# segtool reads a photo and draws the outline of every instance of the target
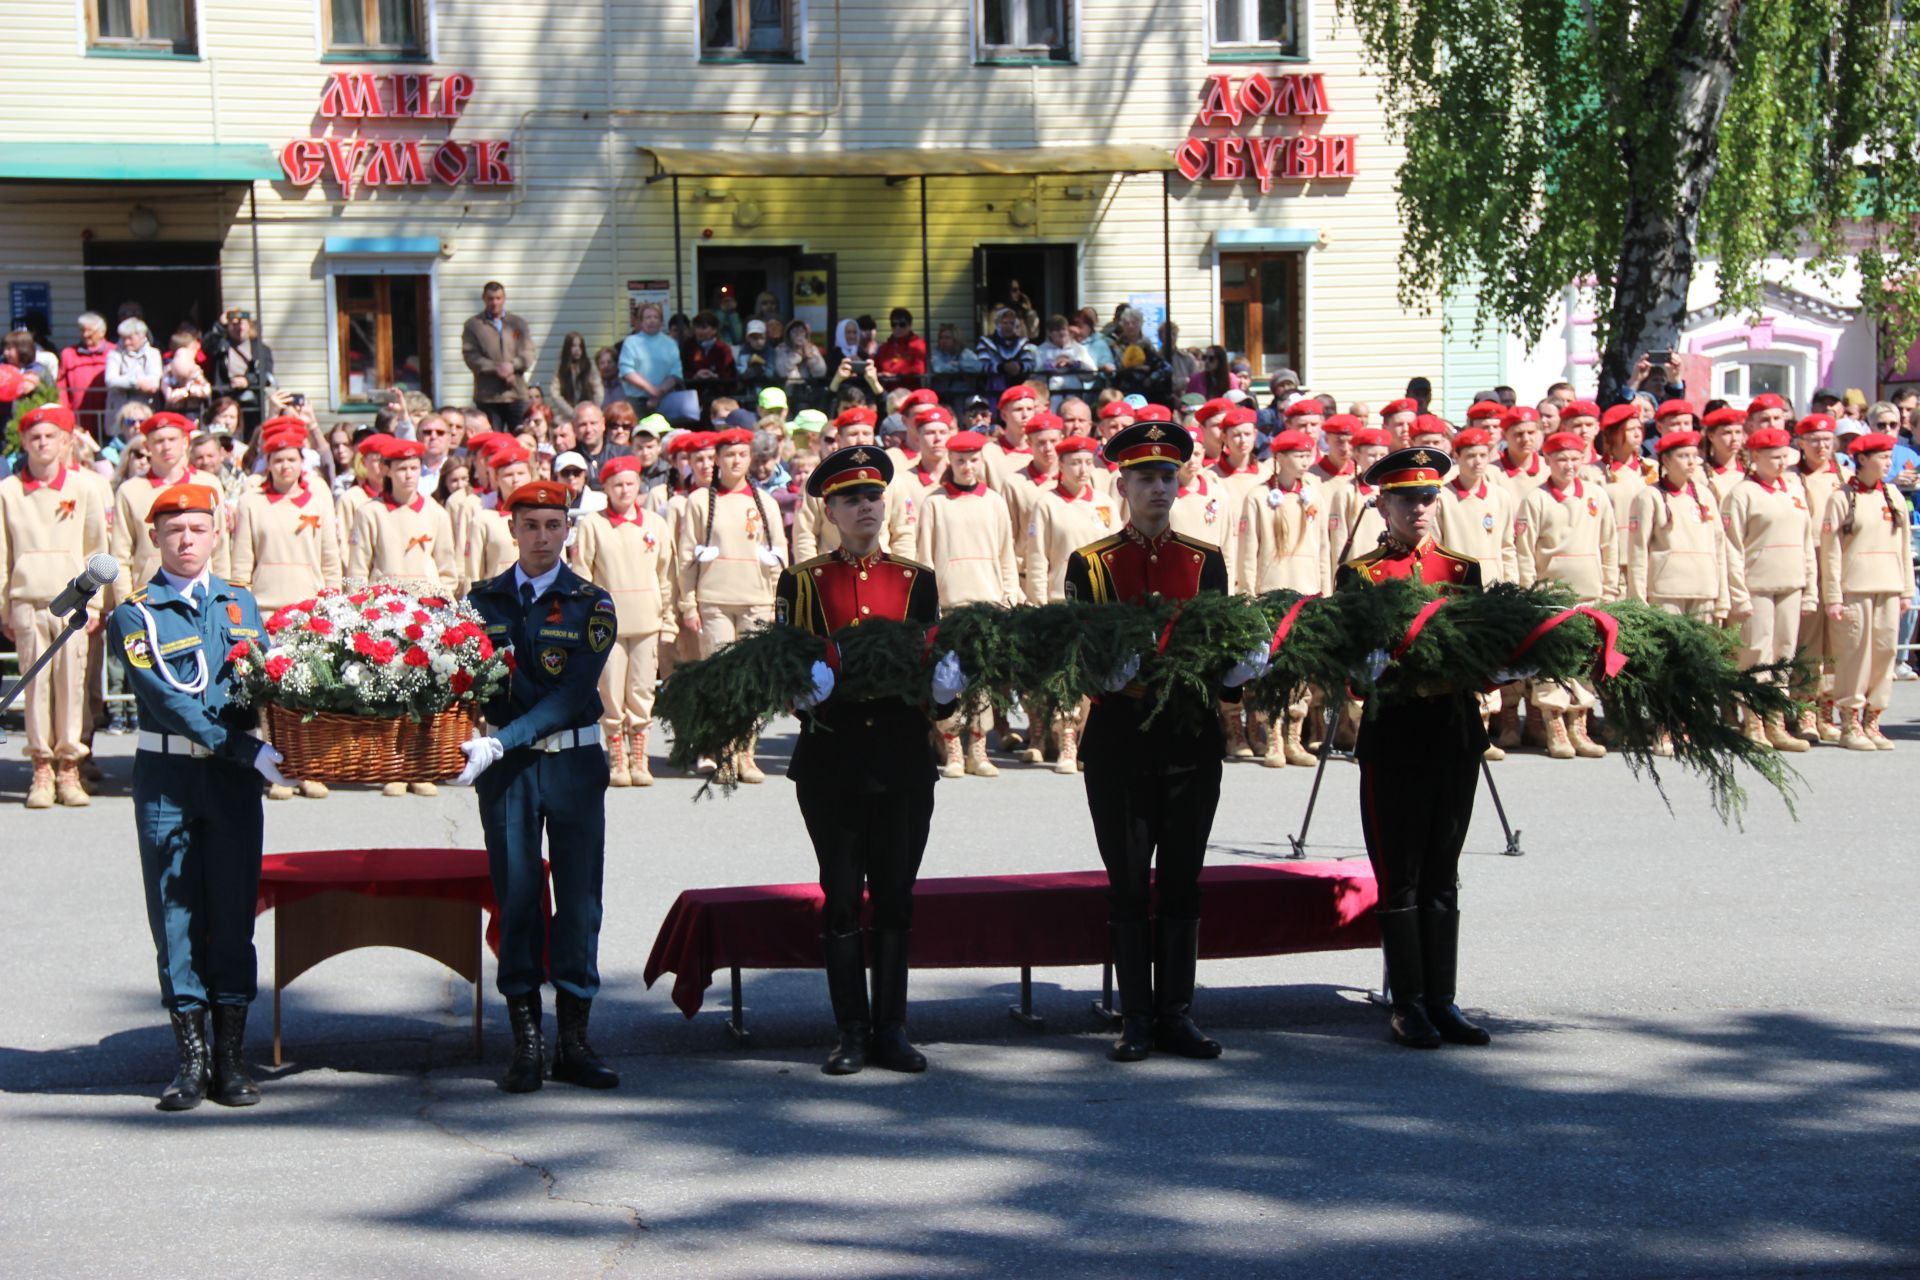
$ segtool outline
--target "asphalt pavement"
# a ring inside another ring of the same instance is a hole
[[[1493,767],[1526,856],[1513,858],[1483,790],[1463,865],[1462,1003],[1494,1033],[1491,1048],[1415,1053],[1393,1047],[1364,992],[1380,978],[1377,954],[1350,952],[1202,963],[1196,1014],[1227,1046],[1219,1062],[1109,1063],[1089,1010],[1098,968],[1035,971],[1042,1032],[1009,1020],[1017,970],[916,973],[911,1028],[933,1062],[926,1076],[822,1076],[832,1023],[818,972],[748,973],[749,1050],[728,1042],[724,975],[692,1022],[640,979],[658,925],[682,888],[810,879],[813,859],[779,764],[791,738],[770,736],[768,783],[696,803],[697,783],[664,770],[655,788],[610,792],[603,979],[593,1038],[625,1077],[620,1091],[498,1092],[508,1039],[488,966],[486,1059],[468,1046],[471,988],[426,957],[390,949],[354,951],[305,974],[285,992],[285,1066],[270,1068],[269,999],[256,1004],[249,1044],[267,1095],[258,1108],[161,1115],[152,1105],[172,1066],[135,865],[127,737],[99,738],[108,781],[91,808],[27,814],[17,732],[0,767],[9,891],[0,898],[9,980],[0,1003],[0,1272],[8,1276],[513,1277],[1222,1276],[1722,1277],[1920,1275],[1920,867],[1907,811],[1920,752],[1920,692],[1902,684],[1886,727],[1903,749],[1867,757],[1825,747],[1799,757],[1798,821],[1763,787],[1736,828],[1721,824],[1696,779],[1666,771],[1663,794],[1619,760],[1554,762],[1529,753]],[[924,875],[1097,867],[1081,785],[1040,768],[1010,766],[999,779],[942,781]],[[481,844],[472,793],[448,786],[434,799],[351,791],[267,805],[267,849]],[[1211,862],[1276,859],[1299,828],[1312,770],[1227,768]],[[1362,858],[1353,765],[1331,763],[1309,840],[1312,858]],[[262,984],[270,983],[273,915],[258,927]]]

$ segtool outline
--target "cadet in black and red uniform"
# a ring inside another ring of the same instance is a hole
[[[799,709],[802,727],[788,770],[817,858],[825,898],[823,942],[830,997],[841,1038],[824,1067],[828,1074],[853,1074],[871,1062],[894,1071],[919,1072],[928,1064],[905,1035],[912,894],[929,833],[936,771],[928,750],[931,723],[950,714],[965,683],[950,653],[936,665],[929,706],[911,706],[896,699],[860,702],[834,698],[832,661],[814,664],[814,690]],[[932,626],[938,621],[938,589],[933,569],[879,551],[893,466],[885,452],[873,446],[852,446],[828,455],[808,477],[807,494],[822,500],[825,516],[841,534],[838,549],[782,571],[776,587],[775,622],[824,636],[878,617]],[[872,994],[868,999],[865,959],[869,940],[862,930],[863,888],[871,902]]]
[[[1466,1019],[1454,1003],[1458,945],[1457,864],[1471,817],[1481,759],[1489,741],[1471,690],[1426,691],[1394,688],[1390,673],[1363,721],[1355,750],[1361,773],[1361,809],[1365,841],[1379,888],[1376,914],[1381,930],[1392,1002],[1391,1025],[1394,1040],[1411,1048],[1435,1048],[1442,1042],[1485,1045],[1489,1034]],[[1478,559],[1441,547],[1431,535],[1440,489],[1453,463],[1443,452],[1430,449],[1401,449],[1373,464],[1364,480],[1380,490],[1379,508],[1388,526],[1377,549],[1343,564],[1335,589],[1409,578],[1441,589],[1481,587]]]
[[[1108,1055],[1118,1062],[1144,1060],[1155,1047],[1193,1058],[1217,1058],[1222,1046],[1199,1030],[1190,1015],[1196,976],[1200,909],[1198,881],[1220,792],[1224,734],[1210,705],[1181,725],[1167,713],[1145,728],[1142,690],[1132,679],[1138,668],[1131,664],[1110,682],[1112,692],[1092,704],[1081,748],[1088,802],[1098,846],[1109,875],[1110,930],[1123,1019],[1122,1033]],[[1120,430],[1104,446],[1132,518],[1118,533],[1074,552],[1067,569],[1066,596],[1080,601],[1143,603],[1154,597],[1185,601],[1203,592],[1228,592],[1227,566],[1218,547],[1171,531],[1170,522],[1180,469],[1195,448],[1189,433],[1170,424],[1147,421]],[[1156,852],[1159,917],[1156,937],[1149,916]]]

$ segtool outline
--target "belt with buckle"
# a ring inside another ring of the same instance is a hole
[[[210,757],[213,753],[207,748],[185,736],[164,734],[142,729],[137,732],[137,750],[161,754],[202,758]]]
[[[564,730],[536,740],[529,745],[532,750],[553,753],[578,747],[597,746],[601,740],[599,725],[595,725],[582,728]]]

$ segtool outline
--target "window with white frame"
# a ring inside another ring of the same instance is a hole
[[[88,25],[88,44],[91,49],[193,57],[197,52],[196,24],[193,0],[88,0],[85,9]]]
[[[1212,47],[1217,51],[1258,53],[1266,56],[1301,56],[1305,0],[1205,0],[1210,6],[1210,34]]]
[[[977,54],[979,61],[1040,61],[1071,62],[1073,55],[1073,0],[978,0],[975,18]]]
[[[419,57],[425,54],[427,46],[427,0],[322,0],[327,52],[331,54]]]
[[[708,58],[791,59],[798,58],[802,0],[699,0],[701,55]]]

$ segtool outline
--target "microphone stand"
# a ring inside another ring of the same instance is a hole
[[[67,624],[35,661],[0,697],[0,713],[5,712],[11,706],[28,684],[55,656],[66,642],[77,632],[86,628],[89,613],[84,602],[74,608],[69,616]]]

